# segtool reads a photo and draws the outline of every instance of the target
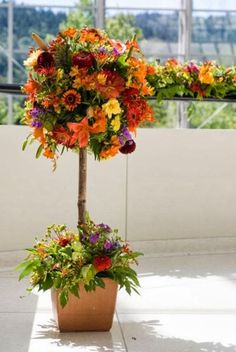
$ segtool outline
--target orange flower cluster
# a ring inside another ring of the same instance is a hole
[[[105,32],[94,28],[83,28],[79,30],[75,28],[68,28],[49,43],[47,50],[39,48],[30,51],[28,58],[24,62],[29,71],[29,78],[23,89],[28,96],[25,113],[25,122],[33,129],[32,136],[40,142],[38,153],[43,151],[43,155],[49,158],[55,158],[58,154],[60,145],[67,148],[77,150],[81,148],[89,148],[97,159],[106,159],[115,155],[119,152],[128,153],[134,151],[131,133],[135,131],[142,121],[153,121],[153,112],[147,103],[146,96],[154,95],[154,90],[148,82],[147,77],[152,71],[152,67],[146,64],[138,45],[134,39],[125,44],[108,37]],[[128,147],[132,144],[132,148]]]

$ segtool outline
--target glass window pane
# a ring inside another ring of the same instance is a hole
[[[142,0],[129,1],[125,0],[106,0],[106,7],[127,8],[147,8],[174,9],[179,9],[180,7],[180,0],[164,0],[166,1],[160,0],[146,0],[145,2]]]
[[[236,12],[229,13],[224,11],[214,12],[209,12],[193,11],[192,28],[192,42],[191,44],[192,58],[203,61],[212,59],[221,64],[230,65],[235,64],[235,51],[234,44],[236,32]]]
[[[3,53],[0,49],[0,83],[7,83],[7,57],[5,52]]]
[[[214,10],[220,10],[224,9],[231,10],[236,10],[236,4],[235,0],[226,0],[228,1],[222,0],[209,1],[203,0],[193,0],[193,9],[197,9]]]
[[[153,109],[155,113],[155,122],[153,123],[148,122],[144,123],[141,127],[146,128],[176,128],[177,126],[177,105],[178,103],[171,101],[164,101],[158,104],[156,100],[150,100],[149,103]]]
[[[119,10],[106,10],[106,29],[109,35],[118,39],[125,40],[132,37],[132,33],[138,33],[138,39],[141,47],[146,57],[151,60],[159,58],[163,61],[170,57],[174,57],[178,56],[178,28],[179,16],[178,11],[148,11],[126,10],[124,13]]]
[[[219,102],[213,103],[209,102],[192,102],[188,108],[188,118],[189,128],[214,129],[236,129],[236,103],[227,103]]]

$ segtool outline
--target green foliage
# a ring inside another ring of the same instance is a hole
[[[137,292],[137,287],[139,287],[139,283],[136,272],[130,266],[137,263],[136,258],[140,256],[142,253],[131,251],[127,244],[122,241],[118,234],[117,229],[112,231],[108,225],[101,224],[96,225],[87,217],[86,223],[78,227],[78,233],[67,230],[66,225],[55,225],[49,226],[45,235],[42,240],[36,242],[33,248],[28,249],[29,254],[23,262],[18,265],[16,269],[20,271],[19,281],[29,275],[31,287],[27,290],[31,291],[35,287],[41,290],[45,291],[53,287],[54,289],[59,290],[59,296],[60,304],[64,307],[68,301],[69,297],[69,292],[79,298],[79,284],[83,284],[86,291],[93,291],[98,286],[104,289],[105,285],[103,278],[107,277],[116,281],[120,287],[124,287],[129,294],[133,291]]]
[[[6,124],[7,122],[7,116],[8,112],[7,107],[7,98],[3,96],[0,96],[0,125],[2,124]]]
[[[106,30],[109,36],[115,39],[118,39],[125,42],[127,39],[131,39],[135,34],[138,40],[142,38],[142,30],[136,26],[135,25],[135,15],[119,14],[114,16],[106,18]]]
[[[93,16],[93,1],[89,0],[80,0],[78,5],[78,9],[74,10],[71,10],[67,16],[67,17],[60,25],[60,30],[62,31],[66,29],[67,27],[71,27],[82,28],[87,26],[88,27],[93,27],[95,22]]]

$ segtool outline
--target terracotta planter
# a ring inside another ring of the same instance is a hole
[[[67,304],[64,308],[61,307],[58,296],[58,291],[54,290],[51,291],[52,302],[54,317],[56,321],[58,328],[61,332],[76,331],[108,331],[111,329],[115,308],[118,284],[111,279],[105,278],[104,281],[106,285],[104,289],[99,287],[96,288],[96,291],[90,292],[86,292],[81,284],[79,292],[80,294],[80,299],[71,294],[69,296],[69,300]]]

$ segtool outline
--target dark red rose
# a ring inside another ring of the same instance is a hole
[[[37,61],[37,65],[35,69],[39,74],[50,75],[54,74],[55,72],[55,68],[53,56],[50,53],[45,51],[46,52],[42,52],[38,57]]]
[[[121,153],[126,154],[132,153],[136,148],[136,142],[135,144],[134,140],[128,140],[119,150]]]
[[[48,69],[54,66],[54,61],[53,57],[50,53],[45,51],[40,54],[37,59],[37,67],[40,68]]]
[[[108,256],[104,255],[99,255],[101,256],[95,256],[92,263],[96,269],[100,272],[100,271],[104,271],[110,268],[111,268],[112,264],[112,260]]]
[[[95,60],[93,55],[90,53],[83,51],[80,52],[72,57],[72,64],[73,66],[77,66],[79,68],[89,68],[93,66]]]

